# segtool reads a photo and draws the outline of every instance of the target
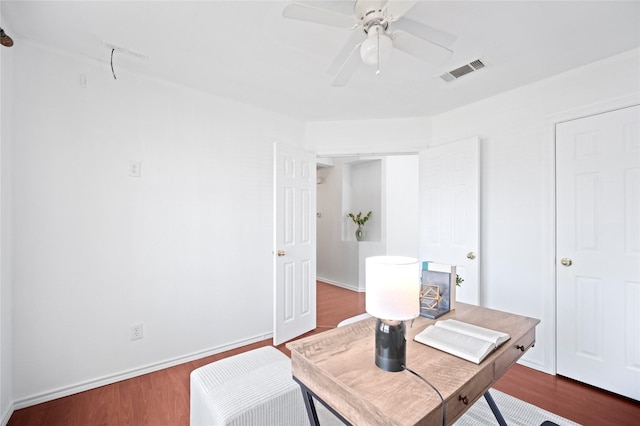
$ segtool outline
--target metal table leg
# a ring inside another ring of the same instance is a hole
[[[320,426],[320,425],[313,399],[313,395],[309,391],[304,385],[300,384],[302,393],[303,394],[303,398],[309,419],[311,426]]]
[[[293,378],[300,386],[302,392],[303,398],[309,419],[311,426],[320,426],[320,424],[314,402],[314,398],[321,403],[335,416],[342,422],[347,426],[351,426],[351,424],[332,408],[316,395],[301,382],[294,377]]]
[[[500,426],[507,426],[506,422],[489,391],[487,390],[484,394],[484,396],[487,402]]]

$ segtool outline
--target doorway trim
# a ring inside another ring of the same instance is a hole
[[[545,243],[548,249],[546,267],[542,268],[545,278],[544,282],[549,283],[543,287],[544,307],[543,323],[548,324],[548,331],[542,345],[547,349],[544,354],[544,371],[553,375],[557,374],[556,316],[557,308],[556,290],[557,286],[556,275],[557,239],[556,234],[557,230],[556,215],[556,173],[557,161],[555,152],[556,148],[556,125],[563,122],[574,120],[608,112],[640,104],[640,95],[632,94],[613,98],[604,101],[577,107],[558,113],[550,114],[546,117],[545,124],[549,132],[548,137],[549,143],[546,144],[549,168],[545,174],[548,178],[545,183],[548,200],[547,223],[545,228],[549,231],[544,233],[548,239]]]

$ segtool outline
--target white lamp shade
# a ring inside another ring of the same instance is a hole
[[[374,256],[365,259],[365,270],[366,292],[365,297],[366,311],[375,318],[390,320],[409,320],[418,316],[420,312],[420,268],[418,259],[398,256]]]

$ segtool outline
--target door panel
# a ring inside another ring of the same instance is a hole
[[[456,300],[478,305],[480,301],[479,282],[479,161],[479,138],[475,137],[425,150],[420,153],[420,259],[440,263],[456,265],[458,274],[465,280],[456,290]]]
[[[316,188],[315,169],[315,157],[311,154],[276,145],[274,150],[275,166],[275,192],[274,281],[274,345],[280,344],[315,328],[316,323],[315,212]]]
[[[640,399],[640,244],[640,107],[636,106],[563,123],[556,125],[557,248],[557,373],[635,399]]]

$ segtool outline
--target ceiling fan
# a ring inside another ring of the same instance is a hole
[[[380,74],[380,62],[386,60],[394,47],[432,66],[440,65],[449,59],[453,52],[449,48],[456,39],[454,35],[407,18],[403,16],[416,4],[417,0],[410,1],[402,0],[356,0],[350,13],[344,6],[351,7],[351,2],[339,1],[317,1],[295,2],[287,5],[282,14],[286,18],[354,30],[352,35],[336,57],[328,72],[336,75],[331,85],[338,87],[345,86],[361,63],[377,66],[376,74]]]

